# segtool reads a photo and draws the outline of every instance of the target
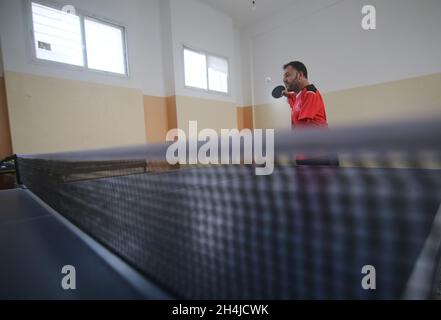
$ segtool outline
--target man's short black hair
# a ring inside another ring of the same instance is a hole
[[[308,79],[308,72],[306,67],[302,62],[298,61],[293,61],[288,63],[283,66],[283,69],[285,69],[289,66],[290,66],[300,72],[302,72],[305,78]]]

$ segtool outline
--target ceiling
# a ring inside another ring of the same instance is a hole
[[[204,2],[219,10],[221,10],[229,16],[233,18],[234,24],[239,28],[248,26],[258,21],[266,18],[272,15],[283,11],[285,7],[290,7],[300,0],[255,0],[256,6],[255,10],[252,10],[252,0],[201,0]]]

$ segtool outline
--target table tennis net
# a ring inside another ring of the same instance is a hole
[[[255,175],[255,164],[223,165],[171,165],[163,160],[167,145],[143,146],[118,149],[41,155],[18,155],[17,166],[20,182],[55,210],[173,296],[188,299],[371,299],[436,298],[440,297],[439,266],[441,227],[441,177],[440,122],[412,124],[323,131],[283,132],[276,133],[274,169],[272,175]],[[339,160],[339,167],[333,161],[328,165],[298,164],[298,154],[305,156],[319,154],[321,158]]]

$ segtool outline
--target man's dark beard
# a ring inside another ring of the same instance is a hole
[[[295,91],[293,92],[298,93],[300,92],[300,88],[294,84],[289,87],[289,91]]]
[[[300,92],[299,87],[297,85],[293,84],[292,84],[286,89],[289,91],[294,91],[296,93]]]

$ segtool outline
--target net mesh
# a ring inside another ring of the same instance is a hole
[[[202,299],[394,299],[406,297],[429,298],[435,294],[439,245],[441,185],[441,166],[439,125],[435,124],[415,133],[407,125],[397,129],[393,135],[381,140],[354,138],[355,132],[341,131],[331,132],[316,145],[310,145],[319,135],[314,131],[301,135],[286,133],[276,138],[276,155],[274,171],[271,175],[256,176],[254,164],[228,165],[170,165],[161,160],[165,145],[154,152],[145,147],[112,152],[19,156],[18,160],[21,182],[50,206],[177,298]],[[312,165],[298,165],[295,158],[317,152],[326,157],[339,157],[340,166]],[[374,290],[367,290],[362,286],[364,266],[373,266],[375,270]],[[419,144],[405,143],[414,140],[425,141]],[[340,139],[331,146],[326,140]]]

